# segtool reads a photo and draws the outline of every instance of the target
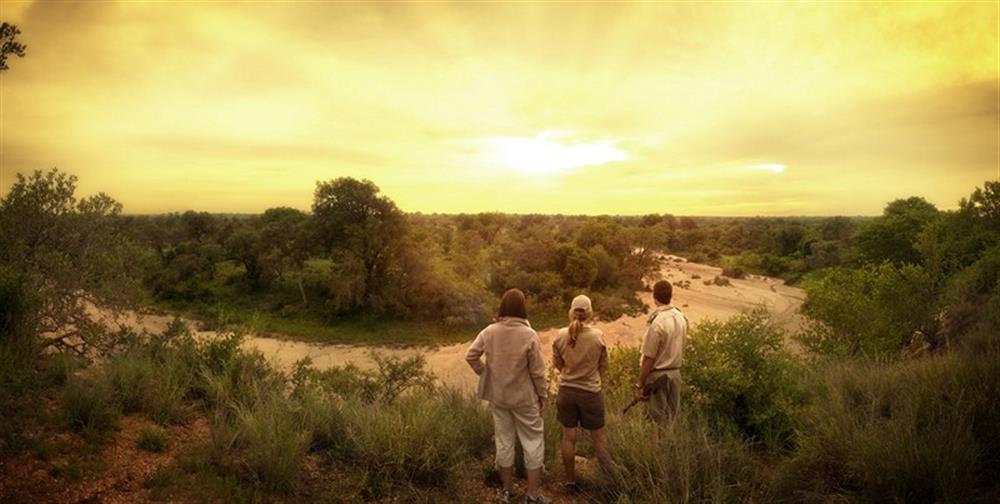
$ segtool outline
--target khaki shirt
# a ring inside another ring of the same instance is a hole
[[[593,327],[583,327],[578,335],[575,346],[571,346],[568,327],[561,329],[552,344],[554,365],[560,371],[559,378],[559,386],[573,387],[593,392],[600,392],[602,384],[599,369],[607,367],[608,359],[608,354],[602,331]]]
[[[652,313],[641,347],[640,366],[642,357],[649,357],[654,359],[653,370],[650,375],[650,380],[665,373],[673,377],[678,376],[683,359],[683,352],[684,344],[687,338],[688,322],[682,311],[671,305],[657,307]]]
[[[492,402],[496,406],[502,408],[514,408],[537,404],[539,398],[547,398],[547,384],[545,366],[541,351],[541,344],[538,336],[526,319],[506,317],[482,330],[468,349],[466,357],[467,362],[480,378],[477,392],[480,399]],[[485,363],[481,359],[485,354]]]

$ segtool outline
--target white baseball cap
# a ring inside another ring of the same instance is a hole
[[[577,295],[572,301],[571,310],[575,310],[580,309],[584,310],[588,313],[592,313],[592,304],[590,298],[584,295]]]

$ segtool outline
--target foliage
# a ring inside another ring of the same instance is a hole
[[[0,267],[7,282],[19,283],[31,295],[30,300],[19,301],[17,324],[30,334],[45,337],[46,344],[83,353],[88,345],[98,345],[104,322],[88,315],[87,306],[100,306],[114,312],[133,305],[138,295],[138,271],[133,260],[133,249],[120,220],[121,205],[103,193],[80,200],[75,199],[76,178],[54,169],[46,173],[37,171],[28,178],[20,174],[0,204]]]
[[[785,446],[789,443],[792,433],[792,420],[801,401],[801,394],[794,376],[799,371],[795,361],[783,348],[786,333],[772,323],[764,307],[736,315],[726,322],[702,321],[692,334],[685,350],[685,363],[683,377],[686,388],[685,400],[698,406],[710,422],[724,430],[734,428],[749,438],[773,447]]]
[[[953,502],[994,501],[1000,494],[1000,443],[994,429],[1000,422],[995,393],[1000,385],[1000,346],[994,328],[987,345],[920,360],[892,363],[869,361],[848,362],[820,368],[812,381],[820,388],[799,420],[797,451],[779,466],[774,486],[777,493],[798,500],[820,501],[911,502]]]
[[[862,257],[867,262],[877,264],[888,261],[897,265],[908,264],[920,264],[921,256],[914,246],[917,237],[924,228],[938,216],[937,208],[919,196],[906,199],[899,199],[889,203],[885,208],[882,216],[869,222],[860,230],[855,238]]]
[[[429,389],[433,386],[434,376],[426,370],[426,362],[423,355],[418,355],[408,358],[387,357],[375,351],[369,354],[376,365],[376,370],[363,370],[352,364],[323,370],[317,370],[311,367],[311,361],[307,359],[297,362],[292,373],[292,381],[297,390],[310,387],[318,387],[328,393],[334,394],[346,399],[358,399],[367,403],[380,402],[391,402],[404,393],[414,389]]]
[[[117,428],[121,413],[119,405],[115,402],[113,392],[106,386],[99,382],[95,383],[90,383],[77,379],[72,379],[65,388],[60,402],[62,409],[63,419],[70,428],[92,441],[104,441],[111,432]]]
[[[143,450],[155,453],[161,453],[166,451],[169,446],[169,434],[162,429],[148,426],[142,428],[136,441],[138,447]]]
[[[807,295],[801,311],[818,322],[798,338],[807,348],[818,353],[841,355],[857,355],[862,353],[874,355],[898,352],[909,340],[915,330],[934,333],[935,314],[935,292],[931,278],[920,266],[909,265],[899,266],[886,263],[879,265],[868,265],[859,269],[833,268],[817,280],[804,285]]]
[[[390,310],[392,298],[386,293],[394,287],[390,281],[390,272],[396,249],[405,231],[405,219],[392,200],[379,194],[379,188],[369,180],[358,181],[352,178],[341,178],[317,183],[312,210],[319,244],[339,258],[356,264],[358,272],[355,288],[360,292],[351,303],[346,303],[346,309],[358,308],[363,303],[376,312]]]
[[[578,248],[574,248],[570,254],[566,257],[566,263],[562,272],[563,280],[570,286],[585,288],[589,288],[596,278],[598,273],[598,264],[585,250]]]
[[[9,69],[7,59],[9,55],[20,57],[24,57],[26,52],[26,46],[15,39],[21,33],[18,27],[15,25],[4,22],[0,27],[0,71],[4,71]]]

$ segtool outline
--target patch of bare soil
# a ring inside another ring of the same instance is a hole
[[[59,433],[52,435],[46,441],[57,453],[48,460],[41,459],[36,452],[26,451],[16,456],[0,460],[0,502],[21,503],[123,503],[151,501],[149,491],[142,486],[158,469],[172,463],[178,453],[191,444],[206,442],[209,438],[208,422],[200,417],[186,425],[168,427],[170,443],[167,450],[161,453],[152,453],[138,448],[137,440],[142,429],[154,424],[141,416],[125,416],[120,423],[119,429],[108,442],[102,445],[89,445],[71,433]]]

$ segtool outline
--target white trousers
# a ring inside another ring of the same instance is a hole
[[[494,406],[492,410],[495,430],[496,462],[498,467],[508,468],[514,466],[515,452],[515,435],[520,441],[524,453],[525,469],[538,469],[543,465],[544,451],[543,419],[537,403],[533,405],[514,408],[501,408]]]

